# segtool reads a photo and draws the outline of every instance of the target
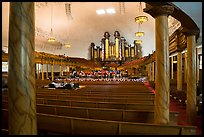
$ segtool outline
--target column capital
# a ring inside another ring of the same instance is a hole
[[[174,7],[170,5],[161,5],[153,7],[149,5],[144,9],[144,13],[145,12],[149,14],[153,17],[156,18],[157,16],[166,15],[167,16],[173,13],[174,9]]]
[[[115,38],[119,38],[120,36],[120,35],[119,31],[115,31],[114,34]]]

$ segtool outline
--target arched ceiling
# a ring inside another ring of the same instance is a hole
[[[35,50],[59,55],[60,54],[65,54],[66,56],[77,57],[89,58],[89,54],[88,49],[92,41],[96,45],[100,45],[100,42],[103,37],[104,32],[107,31],[110,33],[110,41],[114,42],[114,38],[113,34],[115,31],[119,31],[121,36],[125,37],[125,38],[129,44],[133,44],[133,42],[136,38],[135,36],[135,32],[138,31],[138,24],[134,22],[134,18],[139,15],[139,2],[125,2],[125,13],[120,15],[120,9],[119,2],[65,2],[60,2],[50,3],[42,2],[40,3],[36,3],[35,12],[36,38],[36,45]],[[155,50],[155,27],[154,18],[146,13],[142,13],[148,17],[148,22],[141,25],[141,30],[145,32],[145,36],[140,39],[143,40],[142,47],[143,57],[151,53]],[[196,22],[198,26],[202,31],[202,5],[201,7],[197,5],[198,3],[194,2],[174,2],[174,4],[179,6],[185,10],[187,9],[192,12],[187,12],[188,15],[192,15]],[[4,50],[8,45],[8,34],[9,12],[9,3],[5,2],[2,2],[2,46]],[[71,42],[71,48],[64,48],[66,47],[59,48],[60,43],[50,44],[46,41],[50,34],[51,24],[51,8],[53,5],[52,23],[53,35],[61,42]],[[107,9],[110,8],[114,8],[116,12],[115,14],[111,14],[97,15],[96,12],[97,9]],[[65,4],[71,4],[71,12],[73,19],[69,20],[66,15]],[[174,24],[179,22],[172,18],[169,22],[169,27]],[[185,8],[189,5],[184,6],[187,3],[191,4],[191,8]],[[144,9],[145,5],[146,4],[142,3]]]

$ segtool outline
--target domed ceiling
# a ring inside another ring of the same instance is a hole
[[[139,15],[139,8],[140,2],[36,2],[35,5],[35,29],[36,33],[35,44],[36,44],[35,49],[36,51],[50,53],[54,54],[59,55],[59,54],[74,57],[80,57],[84,58],[89,59],[89,47],[92,42],[96,45],[100,45],[101,40],[103,36],[106,31],[110,33],[110,41],[114,43],[114,37],[113,35],[115,31],[119,31],[120,35],[124,37],[129,44],[133,44],[134,40],[138,38],[134,35],[138,30],[138,24],[134,22],[135,17]],[[142,51],[143,57],[151,53],[155,50],[155,25],[153,17],[146,13],[141,14],[148,16],[148,21],[144,23],[140,26],[140,30],[145,32],[144,36],[140,38],[143,42],[141,46],[142,46]],[[196,22],[198,26],[202,31],[202,3],[190,2],[181,3],[179,2],[174,2],[178,6],[182,7],[188,15],[192,15]],[[9,6],[9,2],[2,2],[2,49],[7,51],[8,44],[8,40]],[[170,16],[169,19],[169,32],[170,34],[180,25],[178,21]],[[106,10],[111,8],[114,9],[116,13],[110,14],[107,13],[98,15],[95,10],[103,9]],[[51,29],[52,27],[52,32],[57,41],[51,45],[47,40],[50,35]],[[65,42],[71,44],[69,48],[62,46]],[[191,8],[185,8],[188,7],[187,3],[191,4]],[[145,8],[145,3],[142,3],[142,8]],[[202,38],[202,32],[201,35]]]

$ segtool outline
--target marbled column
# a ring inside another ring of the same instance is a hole
[[[152,80],[155,81],[155,75],[154,77],[155,73],[155,68],[154,70],[155,65],[153,61],[152,63]]]
[[[47,61],[47,66],[46,64],[47,67],[46,76],[47,80],[49,78],[48,71],[48,65],[49,65]]]
[[[187,121],[189,124],[193,124],[195,123],[196,113],[196,46],[195,35],[191,35],[187,36],[187,104],[186,109],[187,117]]]
[[[180,50],[178,53],[177,51],[177,90],[182,90],[182,54]]]
[[[51,73],[52,81],[54,81],[54,60],[51,66]]]
[[[42,80],[44,80],[44,66],[45,65],[41,64],[42,70]]]
[[[39,79],[40,72],[38,71],[40,71],[39,64],[37,64],[37,79]]]
[[[184,83],[187,83],[187,52],[185,52],[184,55]]]
[[[168,31],[168,20],[167,16],[164,15],[156,17],[156,61],[156,83],[155,87],[156,91],[155,100],[155,123],[162,124],[168,124],[169,122],[169,62],[169,50],[168,46],[169,42]]]
[[[69,66],[67,66],[67,72],[71,71],[69,70]]]
[[[153,81],[152,76],[153,75],[152,70],[152,63],[148,64],[150,65],[150,80]]]
[[[173,68],[174,62],[173,64],[174,59],[173,61],[173,55],[171,58],[171,79],[173,79],[173,75],[174,73]]]
[[[199,62],[198,49],[196,47],[196,81],[198,84],[199,80]]]
[[[9,135],[37,135],[36,114],[36,108],[35,85],[35,40],[35,17],[34,2],[10,2],[9,33],[8,59],[9,66],[8,73],[8,113],[9,117],[8,125]]]
[[[60,63],[60,76],[62,76],[62,65]]]
[[[151,80],[151,68],[149,67],[151,67],[149,63],[147,66],[148,74],[148,78],[150,82]]]
[[[161,5],[157,7],[153,7],[143,10],[153,16],[155,19],[156,35],[156,74],[155,79],[156,83],[155,84],[155,102],[154,117],[155,123],[160,124],[168,124],[169,122],[169,83],[170,78],[169,65],[169,37],[168,32],[169,34],[168,25],[168,15],[172,13],[174,9],[172,6],[168,5]]]

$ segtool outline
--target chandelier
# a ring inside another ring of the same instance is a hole
[[[67,48],[70,48],[71,46],[71,44],[70,43],[66,43],[63,45]]]
[[[136,23],[140,23],[141,24],[148,21],[148,17],[141,14],[143,13],[142,11],[143,9],[142,8],[142,4],[140,1],[139,10],[139,16],[136,17],[135,20]]]
[[[49,37],[48,40],[48,42],[55,42],[56,41],[54,37]]]
[[[69,48],[71,47],[71,44],[69,40],[70,36],[69,38],[69,32],[70,22],[68,20],[67,26],[68,24],[67,30],[67,34],[66,32],[67,36],[66,42],[64,42],[63,46],[64,44],[64,47]]]
[[[53,6],[51,6],[51,31],[49,39],[48,37],[48,42],[55,42],[56,41],[54,37],[53,38],[52,27],[52,18],[53,10]]]
[[[136,40],[136,44],[141,44],[142,42],[142,40]]]
[[[140,37],[144,36],[144,32],[138,31],[140,32],[136,32],[135,35],[136,37]]]
[[[141,23],[146,22],[148,21],[148,17],[146,16],[137,16],[135,19],[136,24],[137,23]]]

